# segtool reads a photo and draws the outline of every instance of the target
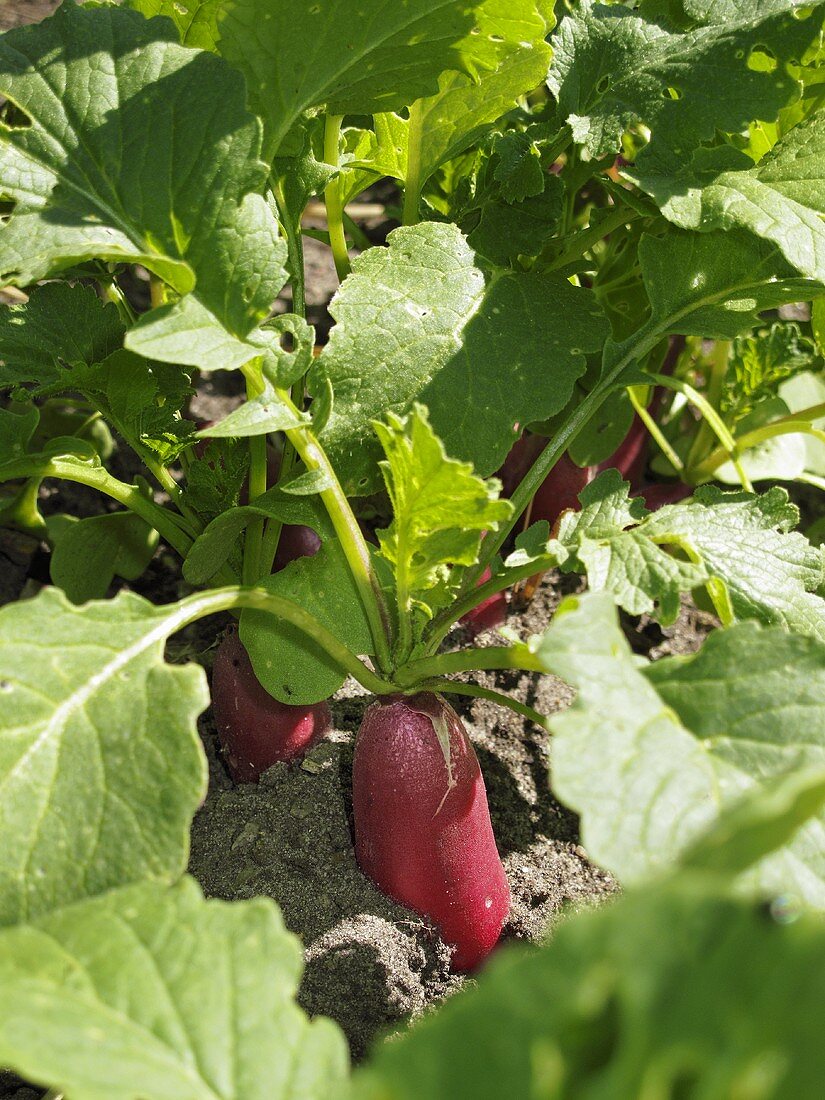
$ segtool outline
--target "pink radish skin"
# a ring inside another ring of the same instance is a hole
[[[451,968],[460,972],[475,969],[496,945],[509,911],[510,891],[492,831],[484,782],[473,747],[457,714],[442,698],[427,692],[410,696],[392,695],[376,701],[367,709],[357,736],[353,768],[353,800],[357,860],[362,870],[391,898],[432,920],[447,943],[455,947]],[[438,737],[439,726],[449,735],[450,763],[448,768]]]
[[[469,631],[474,636],[502,625],[506,621],[507,611],[507,601],[504,591],[493,594],[461,617],[460,621]],[[491,570],[488,566],[478,581],[478,588],[492,578]]]
[[[533,499],[530,521],[546,520],[553,529],[562,512],[572,509],[577,511],[580,507],[578,495],[596,476],[597,468],[593,466],[579,467],[565,453],[540,486]]]
[[[609,458],[600,463],[597,468],[598,472],[610,469],[618,469],[624,479],[630,483],[632,491],[638,489],[642,483],[647,464],[649,434],[638,414],[634,414],[634,419],[624,440]]]
[[[215,653],[211,689],[214,718],[228,768],[235,782],[256,783],[263,772],[276,762],[293,760],[302,756],[331,729],[331,713],[327,701],[307,706],[295,706],[283,703],[270,696],[257,680],[250,660],[235,627],[231,627]]]
[[[273,572],[277,572],[283,568],[292,561],[305,556],[313,556],[318,552],[321,546],[321,539],[313,529],[304,525],[284,525],[281,530],[278,546],[273,565]]]

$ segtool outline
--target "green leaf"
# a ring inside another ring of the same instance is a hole
[[[719,1100],[742,1096],[788,1100],[817,1095],[825,1068],[825,1055],[816,1037],[824,1022],[821,1001],[825,936],[821,921],[806,915],[785,924],[764,909],[726,896],[717,885],[686,875],[676,881],[626,894],[614,903],[568,918],[554,933],[552,942],[538,950],[508,949],[495,956],[474,982],[402,1034],[376,1048],[372,1060],[354,1076],[354,1100],[430,1100],[581,1097],[628,1098],[693,1096]]]
[[[633,176],[661,205],[677,191],[686,193],[693,171],[679,171],[719,133],[740,133],[755,119],[774,120],[786,104],[799,96],[799,85],[786,63],[799,58],[818,37],[822,21],[814,15],[822,6],[816,1],[803,10],[796,0],[772,0],[754,5],[753,0],[722,0],[711,5],[675,0],[649,0],[639,12],[623,5],[601,5],[585,0],[562,22],[553,40],[554,58],[547,83],[557,99],[562,119],[568,122],[586,157],[597,159],[620,150],[623,132],[641,123],[653,132],[649,143],[637,157]],[[729,161],[746,159],[728,146]]]
[[[115,575],[134,581],[144,572],[152,558],[158,542],[158,534],[144,520],[130,512],[117,512],[109,514],[81,519],[69,516],[61,517],[68,522],[56,539],[50,562],[50,573],[53,583],[63,590],[72,603],[79,604],[104,597]]]
[[[563,516],[557,540],[548,547],[565,570],[586,571],[591,589],[609,591],[617,603],[631,614],[654,613],[665,625],[674,621],[679,611],[680,594],[705,583],[713,591],[723,584],[731,610],[737,619],[755,619],[825,640],[825,601],[815,593],[822,583],[825,557],[794,529],[799,519],[798,510],[788,502],[786,490],[776,487],[760,495],[701,487],[690,500],[647,514],[640,499],[629,499],[629,486],[615,470],[608,470],[581,492],[582,511]]]
[[[378,531],[381,555],[393,566],[399,592],[418,593],[431,589],[443,579],[450,565],[472,566],[478,559],[480,543],[485,531],[494,529],[513,513],[509,501],[497,499],[500,483],[493,481],[486,482],[474,475],[471,465],[448,458],[441,442],[430,427],[425,409],[417,404],[405,420],[389,414],[386,423],[374,422],[374,428],[386,456],[380,465],[393,508],[393,520],[388,529]]]
[[[816,354],[814,344],[802,335],[798,324],[777,322],[768,329],[735,340],[727,369],[721,400],[721,410],[728,418],[739,419],[752,410],[755,404],[776,396],[781,383],[811,366]]]
[[[261,141],[260,123],[246,111],[243,79],[212,54],[181,48],[168,20],[145,21],[138,13],[115,7],[82,8],[67,2],[48,21],[8,32],[0,41],[0,92],[22,111],[31,125],[1,131],[0,191],[16,204],[0,241],[0,281],[25,286],[86,259],[144,263],[184,298],[142,317],[129,342],[133,350],[144,352],[139,339],[151,340],[151,357],[203,366],[197,343],[200,329],[226,333],[225,340],[242,340],[267,314],[285,279],[285,244],[278,239],[277,222],[259,191],[265,183],[268,168],[258,159]],[[177,343],[169,349],[157,338],[155,326],[173,326]],[[187,357],[177,354],[188,345],[181,333],[191,331]]]
[[[513,22],[532,43],[536,33],[535,0],[522,0],[508,4],[479,0],[408,0],[390,5],[384,0],[364,0],[356,14],[347,0],[288,2],[284,0],[234,0],[229,6],[218,0],[194,0],[182,11],[170,0],[136,0],[143,11],[170,15],[195,45],[208,46],[214,41],[218,52],[246,76],[251,107],[265,122],[267,152],[274,154],[301,115],[310,108],[324,107],[332,115],[365,114],[399,110],[437,90],[438,76],[445,70],[460,70],[475,79],[481,71],[493,69],[513,49],[504,36]],[[487,8],[493,8],[494,17],[482,18]]]
[[[791,841],[800,828],[821,811],[825,802],[825,770],[821,767],[796,768],[769,780],[724,811],[712,828],[682,855],[681,865],[687,868],[714,872],[728,876],[738,875]]]
[[[213,1100],[263,1096],[276,1100],[321,1100],[344,1083],[348,1060],[344,1036],[330,1020],[309,1021],[294,1001],[302,966],[300,944],[285,928],[275,904],[261,899],[233,904],[204,900],[194,880],[186,878],[172,889],[145,882],[64,908],[25,926],[0,931],[0,999],[15,1009],[0,1019],[0,1063],[78,1100]]]
[[[404,417],[416,401],[428,406],[433,428],[451,457],[472,463],[477,474],[485,476],[497,470],[515,439],[514,424],[545,418],[561,410],[568,402],[575,380],[585,372],[585,354],[601,349],[608,325],[591,295],[559,276],[530,273],[491,273],[480,267],[462,234],[451,224],[427,223],[390,233],[388,249],[373,249],[359,257],[330,307],[337,322],[313,371],[313,389],[327,377],[335,390],[335,408],[321,438],[349,495],[365,495],[380,488],[376,463],[381,453],[370,423],[390,412]]]
[[[75,384],[139,454],[147,454],[163,465],[171,465],[194,439],[195,425],[179,413],[194,392],[189,374],[179,367],[166,363],[149,361],[128,350],[120,349],[101,362],[79,374]]]
[[[456,156],[488,133],[490,124],[514,108],[522,96],[538,87],[545,78],[551,55],[545,40],[548,27],[534,0],[487,0],[478,7],[476,25],[481,36],[497,35],[500,40],[500,57],[496,68],[473,79],[464,73],[445,71],[439,77],[437,93],[419,100],[415,107],[417,132],[410,136],[408,123],[406,138],[416,145],[416,162],[420,183],[425,182],[442,164]]]
[[[0,406],[0,460],[4,462],[11,461],[24,455],[38,426],[40,415],[38,408],[34,406],[17,409],[8,409]]]
[[[702,234],[671,230],[660,237],[644,236],[640,242],[639,253],[645,286],[650,300],[653,324],[663,333],[730,339],[757,326],[760,312],[794,301],[804,301],[824,293],[821,285],[811,280],[800,279],[772,246],[738,230]]]
[[[333,487],[333,481],[330,474],[324,470],[316,469],[314,470],[306,470],[280,485],[281,490],[288,494],[301,496],[319,494]]]
[[[806,372],[795,376],[783,383],[780,389],[781,398],[791,412],[798,412],[825,402],[825,378],[819,373]],[[825,476],[825,443],[809,435],[803,436],[805,443],[805,469],[816,475]],[[814,426],[821,430],[825,430],[825,417],[814,421]]]
[[[163,662],[164,642],[181,624],[177,607],[157,608],[132,593],[120,593],[115,599],[73,607],[58,589],[46,588],[35,598],[12,604],[0,611],[0,777],[0,924],[13,923],[116,886],[149,877],[172,880],[186,865],[189,822],[206,789],[206,768],[194,721],[209,701],[204,674],[198,666],[170,667]]]
[[[615,610],[607,597],[592,595],[570,602],[574,609],[558,616],[545,634],[531,643],[546,668],[570,682],[579,692],[571,709],[554,718],[553,783],[555,794],[582,817],[582,840],[591,857],[628,884],[648,876],[677,859],[729,807],[762,784],[800,766],[825,766],[825,646],[816,640],[746,623],[712,633],[697,656],[667,659],[640,668],[619,627]],[[749,875],[748,886],[757,892],[791,891],[810,904],[825,908],[825,814],[809,822],[786,846],[760,863]]]
[[[0,307],[0,390],[20,385],[31,386],[36,394],[73,386],[73,370],[90,366],[105,359],[122,345],[123,327],[114,304],[103,304],[93,288],[78,284],[48,283],[34,289],[27,304]]]
[[[183,564],[184,578],[194,586],[205,586],[228,560],[242,532],[253,518],[260,516],[288,524],[309,526],[324,538],[331,537],[333,530],[325,508],[310,498],[291,496],[285,493],[283,487],[278,486],[257,497],[252,504],[227,510],[216,517],[194,542]]]
[[[237,505],[249,468],[250,456],[249,447],[239,440],[218,438],[208,442],[201,456],[189,466],[184,492],[186,503],[207,520],[211,520]]]
[[[309,704],[331,697],[344,681],[347,674],[333,662],[329,655],[304,633],[264,612],[247,609],[243,611],[240,621],[240,638],[247,650],[257,677],[267,691],[282,703]],[[297,559],[275,574],[258,582],[258,586],[270,592],[292,600],[331,631],[340,642],[357,655],[370,654],[372,647],[371,634],[360,597],[340,543],[332,538],[325,541],[316,555]]]
[[[774,243],[793,266],[806,276],[825,282],[825,228],[820,215],[825,214],[825,116],[817,112],[786,134],[757,166],[743,170],[701,173],[696,186],[687,189],[679,178],[669,185],[657,180],[655,188],[649,176],[641,175],[637,181],[658,198],[663,212],[674,223],[684,228],[723,229],[740,226]]]
[[[264,393],[243,403],[216,424],[197,432],[198,438],[242,438],[268,434],[301,426],[310,422],[310,416],[301,414],[297,415],[279,398],[273,387],[268,386]]]

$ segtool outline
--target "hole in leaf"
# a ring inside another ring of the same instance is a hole
[[[610,85],[610,78],[607,74],[598,81],[596,86],[597,90],[600,94],[604,94],[609,89]]]
[[[761,44],[754,47],[750,52],[747,59],[747,68],[752,71],[770,73],[774,72],[777,67],[777,59],[771,50],[766,46]]]
[[[491,34],[488,39],[492,42],[503,42],[505,38],[501,35],[497,34]]]
[[[32,125],[32,119],[25,111],[12,101],[4,97],[0,97],[0,122],[7,130],[21,130],[30,128]]]
[[[293,333],[286,331],[281,334],[279,343],[282,350],[287,353],[292,353],[295,349],[295,341]]]

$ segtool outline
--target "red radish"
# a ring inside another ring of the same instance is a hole
[[[510,891],[493,835],[484,783],[475,753],[457,713],[439,696],[426,692],[411,696],[393,695],[377,700],[366,711],[357,736],[353,768],[353,802],[357,859],[363,871],[390,897],[432,920],[447,943],[456,947],[451,966],[457,971],[470,971],[481,963],[496,944],[509,911]],[[449,765],[441,744],[449,744]]]
[[[307,526],[298,524],[294,525],[286,525],[282,527],[273,566],[273,572],[277,572],[292,561],[304,556],[312,556],[318,552],[321,546],[321,539],[313,529]]]
[[[593,466],[578,467],[565,452],[539,487],[533,499],[530,517],[532,522],[539,520],[547,520],[552,531],[561,513],[568,509],[579,510],[578,494],[596,477],[597,468]]]
[[[597,468],[598,472],[609,469],[618,469],[624,479],[630,483],[631,489],[635,490],[641,485],[647,464],[648,443],[649,437],[646,427],[638,415],[634,413],[634,419],[624,440],[609,458],[600,463]]]
[[[474,608],[462,616],[460,621],[474,636],[487,630],[496,628],[505,622],[507,613],[507,600],[503,590],[488,597]],[[491,568],[487,567],[479,579],[477,584],[478,588],[492,578]]]
[[[230,773],[236,782],[257,782],[261,774],[277,761],[288,761],[302,756],[331,729],[331,711],[326,701],[307,706],[293,706],[274,699],[259,683],[246,650],[238,637],[237,629],[232,626],[215,653],[211,687],[213,712],[219,737]]]

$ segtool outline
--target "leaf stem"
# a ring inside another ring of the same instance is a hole
[[[329,487],[321,491],[320,495],[340,541],[368,619],[377,662],[382,672],[391,668],[390,645],[392,634],[391,621],[383,592],[374,569],[369,549],[345,494],[329,459],[309,426],[302,426],[286,430],[286,435],[309,471],[319,470],[326,475]],[[277,390],[278,396],[293,411],[298,412],[287,390]]]
[[[255,583],[261,575],[262,546],[265,520],[263,516],[256,516],[248,523],[244,539],[242,577],[244,583],[250,585]],[[249,437],[250,467],[248,477],[248,498],[250,503],[267,490],[267,460],[266,451],[267,439],[266,435],[257,435]],[[246,392],[248,400],[257,396],[264,390],[260,367],[247,364],[242,368],[246,381]]]
[[[174,627],[176,631],[197,620],[218,611],[228,611],[236,609],[252,609],[267,612],[293,625],[320,647],[343,669],[369,691],[379,695],[398,691],[397,686],[375,674],[365,663],[345,646],[313,616],[293,601],[259,588],[232,586],[196,594],[178,602],[178,620]]]
[[[419,99],[413,103],[409,109],[407,170],[404,186],[404,196],[402,216],[402,225],[409,226],[416,224],[419,220],[419,210],[423,181],[421,177],[422,165],[421,157],[423,133],[423,114],[422,101]]]
[[[616,229],[642,217],[640,213],[628,207],[618,205],[595,224],[574,234],[565,250],[551,262],[549,266],[541,269],[547,272],[557,270],[564,267],[578,258]]]
[[[175,517],[165,509],[146,498],[135,486],[129,485],[116,479],[102,466],[94,467],[75,462],[41,456],[31,456],[0,466],[0,481],[35,476],[39,479],[53,477],[84,484],[97,489],[143,518],[174,549],[184,558],[192,544],[192,539],[181,527]]]
[[[741,464],[739,446],[719,414],[705,397],[691,385],[683,381],[666,375],[655,374],[650,377],[656,384],[673,390],[681,394],[701,412],[734,466],[743,488],[749,492],[753,492],[753,486]],[[687,471],[691,478],[695,477],[695,469]]]
[[[667,439],[643,402],[639,400],[634,387],[627,387],[627,393],[632,406],[647,430],[665,456],[677,472],[681,474],[684,469],[684,464]]]
[[[423,681],[456,673],[490,670],[513,669],[529,671],[544,671],[538,659],[525,645],[502,647],[472,648],[440,654],[415,660],[396,672],[395,680],[403,688],[419,684]]]
[[[504,693],[475,684],[443,678],[436,678],[416,685],[416,691],[433,691],[445,694],[456,694],[487,699],[511,710],[520,716],[529,720],[548,732],[552,733],[549,720],[535,709],[512,698]]]
[[[343,206],[341,198],[340,178],[337,176],[327,184],[324,193],[327,215],[327,222],[333,256],[338,278],[341,283],[351,272],[343,221]],[[324,141],[324,161],[336,168],[340,167],[339,152],[342,116],[338,115],[327,115],[325,120]]]
[[[719,340],[714,347],[711,359],[710,378],[707,397],[709,402],[713,408],[718,410],[724,385],[731,345],[729,341]],[[687,456],[687,463],[689,468],[696,466],[709,449],[714,433],[707,419],[703,419],[700,425]]]

